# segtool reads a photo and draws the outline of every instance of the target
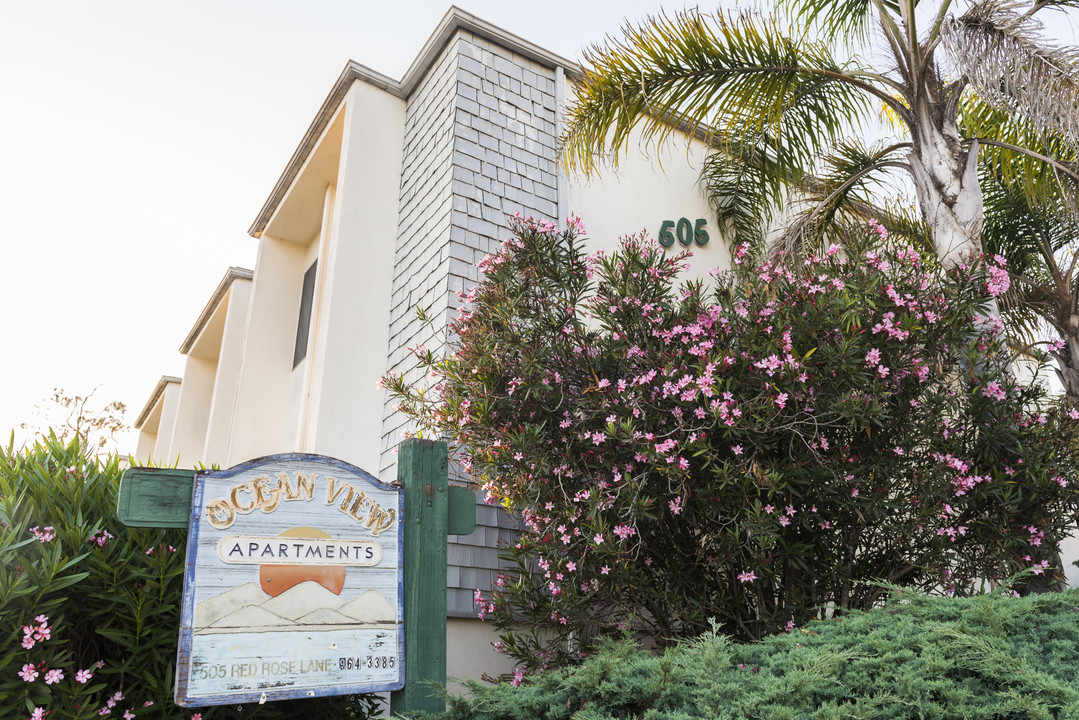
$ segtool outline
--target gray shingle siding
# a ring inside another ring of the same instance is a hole
[[[414,380],[421,379],[407,348],[422,344],[434,350],[442,340],[416,320],[415,307],[419,304],[440,328],[460,309],[456,292],[468,290],[480,277],[474,264],[509,235],[507,216],[515,213],[556,220],[558,181],[555,160],[555,72],[490,41],[462,30],[452,39],[408,99],[387,369]],[[514,539],[515,520],[478,498],[476,532],[468,536],[450,536],[448,551],[448,614],[454,616],[474,617],[474,589],[489,590],[499,566],[497,543]],[[396,448],[407,420],[388,404],[384,413],[380,478],[395,480]]]

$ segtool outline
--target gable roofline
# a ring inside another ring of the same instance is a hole
[[[160,378],[147,402],[139,414],[134,424],[134,429],[141,429],[141,428],[160,399],[164,392],[167,385],[174,383],[178,385],[182,382],[181,378],[173,376],[164,375]]]
[[[520,55],[549,68],[563,68],[569,77],[578,78],[581,74],[580,67],[575,63],[542,48],[479,18],[455,6],[451,6],[400,81],[395,80],[352,60],[347,63],[292,156],[248,232],[252,237],[259,238],[327,127],[343,102],[345,96],[355,81],[361,81],[379,88],[399,98],[407,99],[445,47],[459,30],[465,30],[498,44]]]
[[[192,348],[208,322],[234,281],[239,280],[251,280],[253,276],[253,271],[249,269],[231,266],[217,286],[196,322],[179,348],[180,353],[186,355]]]

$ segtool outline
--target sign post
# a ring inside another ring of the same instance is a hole
[[[190,528],[177,671],[177,703],[192,706],[390,690],[392,713],[444,710],[444,700],[432,683],[446,687],[446,535],[469,535],[476,527],[475,494],[467,488],[448,486],[447,446],[443,442],[409,439],[400,444],[397,486],[384,485],[358,468],[332,458],[299,454],[271,456],[217,472],[132,467],[124,473],[117,500],[118,517],[126,526]],[[396,584],[372,574],[392,568],[400,575]],[[396,618],[390,623],[387,606],[397,605]],[[397,504],[381,493],[394,493]],[[391,624],[398,635],[390,640]]]
[[[435,688],[425,683],[435,682],[445,688],[447,631],[446,622],[448,484],[447,445],[442,442],[416,440],[402,443],[398,455],[398,481],[405,489],[404,567],[405,629],[407,652],[405,662],[408,682],[404,689],[391,694],[390,714],[399,714],[419,710],[438,712],[446,710],[444,700]]]

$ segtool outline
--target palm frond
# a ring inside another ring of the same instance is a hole
[[[644,143],[661,142],[679,130],[693,133],[733,155],[739,147],[773,146],[776,162],[784,164],[783,170],[797,174],[824,147],[867,114],[866,92],[881,94],[876,77],[856,66],[837,64],[824,44],[792,40],[769,21],[752,15],[708,17],[688,12],[674,17],[660,16],[637,28],[627,27],[621,39],[609,39],[606,47],[595,47],[586,54],[586,69],[567,117],[567,128],[561,143],[563,161],[571,168],[591,172],[600,158],[616,162],[639,130]]]
[[[1060,134],[1043,132],[1027,121],[1013,116],[1004,111],[985,102],[974,93],[966,93],[958,105],[958,125],[964,136],[999,141],[1024,150],[1018,151],[983,143],[979,163],[993,178],[1016,191],[1021,190],[1030,206],[1057,214],[1063,213],[1074,219],[1079,219],[1079,184],[1073,177],[1079,173],[1079,148],[1068,142]]]
[[[1044,9],[1056,9],[1079,8],[1079,0],[1042,0],[1039,2],[1035,3],[1035,7],[1031,10],[1035,12]]]
[[[992,166],[983,163],[979,170],[985,205],[985,222],[983,228],[983,242],[988,253],[1003,256],[1014,280],[1009,291],[999,298],[1002,312],[1027,340],[1039,327],[1039,323],[1057,328],[1058,332],[1065,333],[1076,302],[1079,280],[1074,262],[1079,246],[1079,221],[1072,215],[1032,204],[1021,182],[1001,180]]]
[[[776,154],[785,151],[784,147],[777,147],[765,137],[759,137],[755,143],[748,139],[725,137],[715,144],[719,147],[706,157],[701,175],[710,203],[716,215],[719,226],[733,231],[738,243],[747,242],[756,247],[762,243],[765,230],[777,212],[782,210],[782,201],[791,185],[800,182],[804,174],[798,164]]]
[[[906,167],[901,155],[910,148],[907,143],[867,147],[860,140],[847,139],[823,159],[820,174],[804,176],[795,191],[796,200],[791,203],[793,211],[786,221],[783,229],[771,243],[771,250],[796,257],[820,250],[826,243],[841,241],[853,225],[864,226],[871,218],[887,226],[890,232],[920,246],[929,239],[923,223],[903,211],[904,204],[896,199],[887,197],[886,176],[889,171]]]
[[[801,21],[806,25],[816,25],[825,35],[830,42],[840,38],[851,38],[863,41],[867,39],[874,25],[876,14],[874,3],[870,0],[837,0],[833,2],[826,0],[780,0],[778,5],[795,19]],[[896,2],[886,2],[894,10],[898,9]]]
[[[1075,49],[1054,45],[1042,33],[1042,24],[1030,12],[1021,12],[1027,4],[1013,0],[982,0],[973,4],[966,13],[945,23],[942,29],[942,47],[954,66],[968,81],[982,99],[1013,116],[1026,119],[1037,131],[1058,134],[1073,144],[1079,144],[1079,54]]]

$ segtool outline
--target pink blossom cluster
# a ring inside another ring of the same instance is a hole
[[[162,543],[157,546],[148,548],[144,554],[148,556],[152,555],[156,552],[167,553],[173,553],[177,552],[176,548],[170,545],[164,544]]]
[[[103,529],[98,533],[91,536],[88,540],[89,543],[95,544],[99,547],[104,547],[110,539],[115,537],[109,532]]]
[[[38,541],[40,543],[44,544],[50,542],[55,539],[55,531],[53,526],[47,526],[40,530],[38,526],[36,526],[29,529],[29,531]]]
[[[33,648],[35,644],[51,638],[51,628],[48,623],[48,617],[44,615],[38,615],[35,619],[36,625],[26,625],[22,626],[23,637],[22,642],[22,647],[28,649]]]
[[[478,619],[483,620],[491,613],[495,611],[494,603],[485,599],[481,590],[476,588],[474,595],[474,604],[478,611]]]
[[[986,262],[989,278],[986,282],[986,290],[990,296],[997,297],[1006,292],[1010,286],[1010,276],[1006,268],[1006,261],[1001,255],[994,255],[993,258]]]

